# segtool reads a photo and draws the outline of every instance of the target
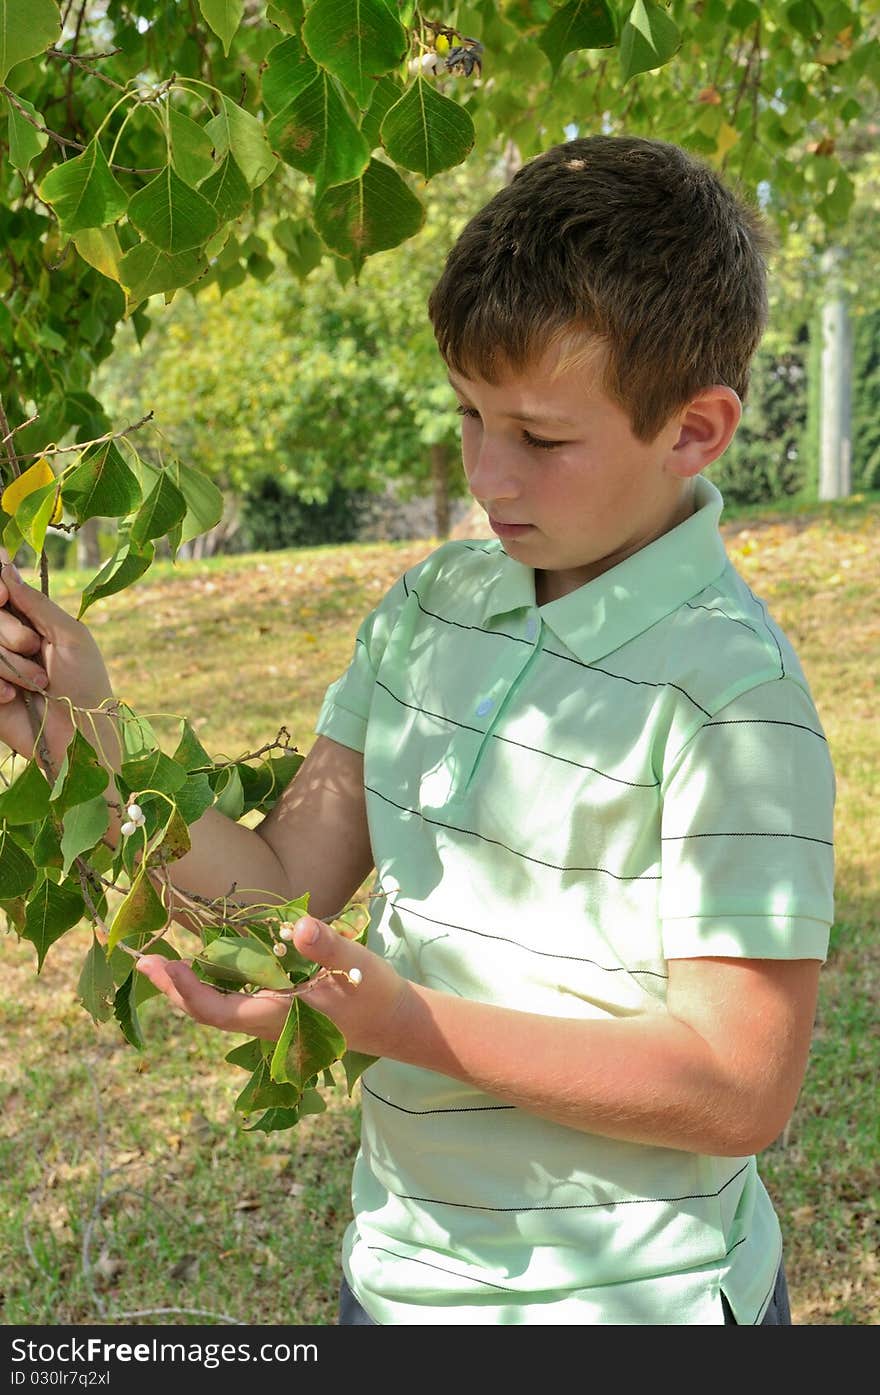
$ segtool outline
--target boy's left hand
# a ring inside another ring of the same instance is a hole
[[[305,957],[329,970],[345,971],[316,976],[316,980],[298,994],[304,1001],[333,1020],[345,1037],[348,1049],[375,1056],[391,1056],[409,984],[383,958],[312,917],[306,915],[296,922],[294,944]],[[169,999],[200,1024],[276,1041],[286,1021],[291,995],[266,989],[253,994],[222,993],[203,982],[186,962],[169,960],[160,955],[143,955],[136,966]],[[355,985],[345,976],[357,968],[361,980]]]

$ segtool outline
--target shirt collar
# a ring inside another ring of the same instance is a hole
[[[690,517],[603,574],[565,596],[539,608],[543,621],[582,662],[589,663],[609,654],[665,617],[716,579],[727,565],[727,556],[717,524],[724,504],[720,493],[712,483],[700,475],[695,482],[695,511]],[[487,577],[483,618],[486,622],[513,610],[535,607],[534,570],[504,554],[499,543],[494,568]]]

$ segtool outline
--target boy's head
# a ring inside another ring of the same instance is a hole
[[[626,411],[638,439],[651,442],[670,417],[702,389],[720,383],[745,398],[751,360],[767,321],[766,258],[771,239],[757,212],[737,197],[708,167],[674,145],[635,137],[593,136],[560,144],[532,160],[470,220],[457,239],[429,299],[429,314],[442,356],[456,373],[494,383],[504,372],[526,370],[549,349],[558,349],[560,368],[593,356],[597,341],[604,347],[603,390]]]

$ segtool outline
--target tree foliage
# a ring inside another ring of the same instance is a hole
[[[671,0],[478,1],[430,15],[403,0],[0,0],[0,352],[3,362],[0,426],[5,456],[0,528],[8,549],[31,548],[48,588],[47,531],[80,529],[95,518],[117,520],[117,549],[84,588],[80,612],[141,578],[163,539],[173,551],[215,522],[223,502],[216,486],[173,452],[148,455],[135,444],[135,427],[113,424],[91,387],[123,321],[144,341],[155,308],[179,293],[275,278],[277,249],[290,276],[300,279],[324,261],[340,279],[359,278],[370,258],[422,236],[428,182],[510,144],[525,158],[571,131],[626,129],[686,144],[761,197],[781,228],[797,227],[813,213],[832,231],[846,223],[855,185],[838,141],[872,109],[878,65],[877,6],[832,0]],[[87,712],[59,771],[39,748],[40,699],[33,698],[36,754],[0,793],[0,904],[13,925],[34,944],[39,967],[54,942],[85,917],[97,933],[80,980],[80,997],[96,1021],[112,1015],[129,1041],[142,1044],[136,1009],[148,986],[137,982],[129,961],[138,952],[168,953],[167,867],[188,847],[188,827],[212,805],[235,819],[266,812],[296,768],[295,753],[214,762],[183,723],[170,744],[121,704],[116,713],[127,744],[119,785],[132,828],[117,851],[107,846],[100,747],[86,738]],[[282,975],[292,991],[290,1019],[277,1048],[251,1041],[228,1058],[250,1073],[237,1105],[264,1129],[285,1128],[321,1104],[317,1086],[341,1059],[349,1089],[366,1060],[352,1060],[336,1030],[303,1002],[298,991],[315,966],[273,955],[283,922],[298,906],[243,908],[224,896],[202,908],[198,969],[238,992]],[[327,395],[326,384],[305,401],[296,450]],[[433,398],[413,412],[413,430],[430,442]],[[412,352],[403,337],[392,352]]]

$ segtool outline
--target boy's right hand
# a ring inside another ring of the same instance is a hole
[[[27,585],[14,570],[6,552],[0,548],[0,741],[28,759],[34,756],[35,736],[22,693],[28,690],[69,699],[76,707],[94,709],[113,696],[112,687],[100,652],[89,630],[36,588]],[[42,736],[57,773],[73,731],[69,709],[64,702],[50,700]],[[115,763],[119,751],[108,719],[98,718],[101,739],[111,763]],[[94,746],[95,737],[87,718],[79,718],[76,723]]]

